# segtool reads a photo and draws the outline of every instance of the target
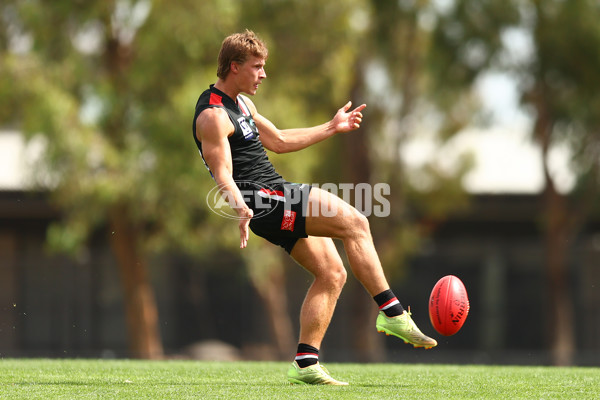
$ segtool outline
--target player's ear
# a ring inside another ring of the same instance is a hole
[[[235,73],[238,73],[239,71],[240,66],[238,62],[232,61],[230,65],[230,70]]]

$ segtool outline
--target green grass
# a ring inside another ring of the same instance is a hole
[[[264,399],[427,399],[431,398],[450,399],[468,398],[483,399],[573,399],[600,399],[600,368],[578,368],[401,364],[326,364],[334,377],[351,382],[349,387],[336,387],[289,385],[285,379],[288,363],[266,362],[231,362],[98,360],[2,359],[0,363],[0,399]]]

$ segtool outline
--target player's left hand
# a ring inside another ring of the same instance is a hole
[[[352,105],[352,101],[348,101],[345,106],[339,109],[334,117],[334,124],[336,128],[336,131],[342,133],[351,131],[359,128],[362,121],[363,116],[361,112],[366,106],[366,104],[363,104],[357,107],[352,111],[348,111]]]

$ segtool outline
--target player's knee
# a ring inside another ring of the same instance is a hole
[[[345,269],[341,260],[338,262],[334,262],[328,265],[324,272],[320,276],[321,280],[325,281],[334,291],[341,291],[346,282],[347,278],[347,273]]]
[[[332,272],[334,276],[333,277],[334,283],[336,287],[340,290],[342,289],[346,282],[347,278],[347,272],[342,263],[338,264],[340,265],[335,266],[335,267]]]
[[[370,235],[370,227],[368,219],[361,213],[357,210],[355,208],[352,214],[352,223],[353,231],[358,235]]]

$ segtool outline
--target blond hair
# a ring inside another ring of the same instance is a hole
[[[245,32],[232,34],[224,39],[219,54],[218,59],[217,76],[222,79],[226,78],[230,70],[231,63],[236,62],[242,64],[251,56],[267,59],[268,55],[268,51],[263,41],[252,31],[246,29]]]

